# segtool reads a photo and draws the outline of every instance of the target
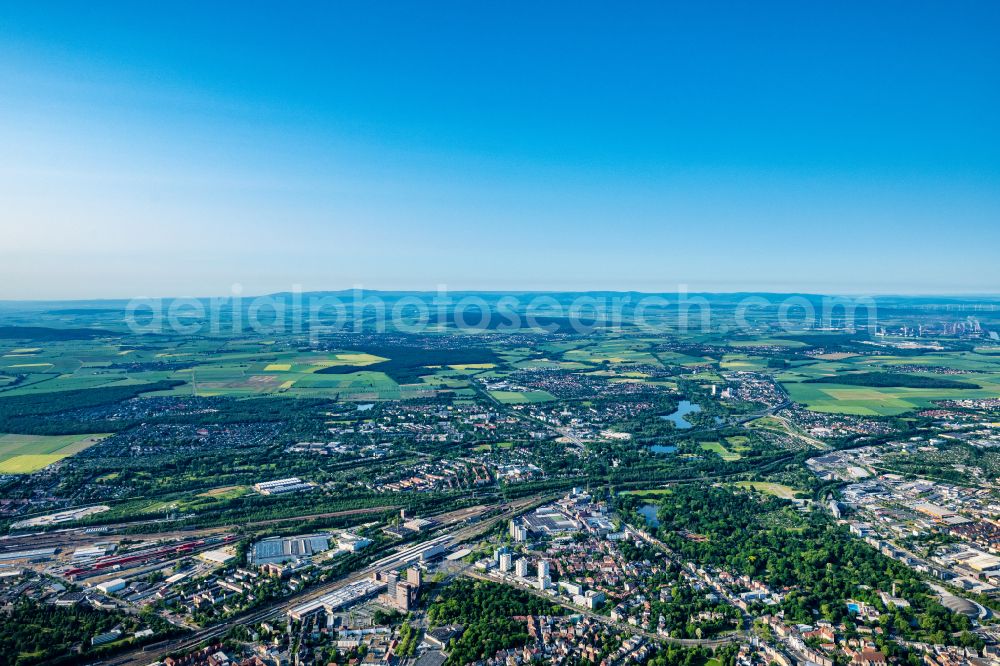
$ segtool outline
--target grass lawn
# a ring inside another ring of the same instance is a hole
[[[638,497],[654,497],[672,494],[672,490],[667,488],[656,489],[635,490],[623,491],[621,494],[637,496]]]
[[[742,456],[738,453],[729,450],[719,442],[700,442],[699,445],[703,450],[713,452],[720,456],[724,461],[729,462],[735,461],[741,459]]]
[[[799,491],[789,486],[776,483],[748,481],[744,481],[731,484],[737,487],[753,490],[778,497],[782,499],[793,499]]]
[[[246,495],[249,491],[248,486],[227,486],[209,490],[198,494],[197,497],[207,497],[220,500],[234,499]]]

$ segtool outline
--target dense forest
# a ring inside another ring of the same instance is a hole
[[[348,374],[364,370],[370,370],[384,372],[400,384],[418,383],[421,377],[428,374],[428,366],[444,366],[458,364],[474,364],[501,363],[502,359],[492,350],[486,347],[468,346],[461,348],[424,348],[412,346],[377,344],[362,347],[358,351],[388,359],[368,365],[334,365],[317,370],[315,374]]]

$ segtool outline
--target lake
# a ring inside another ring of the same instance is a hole
[[[649,448],[653,453],[662,454],[671,454],[676,453],[678,447],[670,445],[658,445],[650,445]]]
[[[659,418],[673,422],[678,429],[689,429],[693,427],[693,424],[684,418],[687,414],[696,413],[702,411],[700,405],[686,400],[681,400],[675,412],[668,415],[661,415]]]
[[[659,528],[659,522],[657,516],[658,506],[654,504],[647,504],[638,508],[637,512],[644,517],[646,522],[649,527],[655,528]]]

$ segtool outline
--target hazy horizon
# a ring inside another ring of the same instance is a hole
[[[273,297],[304,297],[328,294],[348,296],[352,294],[379,295],[401,295],[432,296],[439,294],[452,297],[463,295],[563,295],[618,294],[644,296],[684,296],[688,297],[709,296],[721,297],[734,296],[800,296],[822,298],[832,298],[915,299],[940,299],[945,301],[967,299],[1000,299],[1000,292],[915,292],[911,293],[891,292],[840,292],[751,290],[753,289],[656,291],[633,289],[448,289],[442,291],[435,289],[378,289],[365,287],[359,290],[348,288],[337,289],[283,290],[264,292],[248,292],[213,294],[144,294],[120,297],[68,298],[0,298],[0,305],[16,305],[73,303],[82,304],[127,304],[131,301],[216,300],[238,299],[245,302]]]

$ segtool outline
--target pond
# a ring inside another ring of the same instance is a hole
[[[652,445],[648,448],[654,453],[661,454],[671,454],[676,453],[678,447],[670,445]]]
[[[671,421],[679,429],[689,429],[693,427],[693,424],[684,418],[688,414],[702,411],[700,405],[686,400],[681,400],[675,412],[668,415],[661,415],[660,419]]]
[[[659,522],[657,516],[658,506],[654,504],[646,504],[637,509],[638,513],[643,516],[648,526],[654,528],[659,528]]]

